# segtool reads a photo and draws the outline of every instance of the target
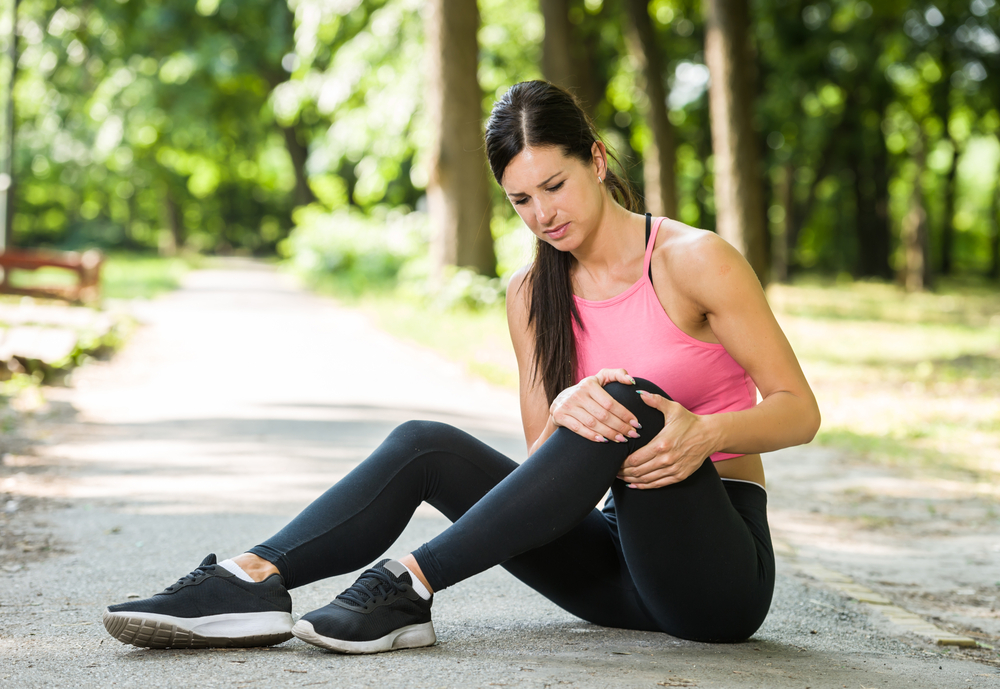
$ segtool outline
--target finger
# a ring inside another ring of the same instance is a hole
[[[623,367],[616,369],[601,369],[595,376],[602,387],[611,382],[617,382],[628,385],[635,385],[635,380]]]
[[[600,426],[594,426],[595,430],[599,430],[603,433],[611,433],[607,437],[618,442],[625,442],[628,437],[635,438],[639,437],[637,430],[629,423],[615,414],[615,405],[610,405],[610,410],[604,406],[596,399],[590,398],[582,402],[583,409],[599,422]],[[613,402],[615,401],[608,394],[607,399]]]
[[[589,440],[597,442],[608,442],[608,438],[603,434],[599,432],[592,427],[595,423],[592,417],[588,417],[589,421],[585,422],[569,414],[562,413],[554,416],[557,425],[567,429]]]
[[[622,442],[627,442],[627,436],[638,437],[634,429],[626,425],[597,403],[587,394],[576,395],[569,403],[563,405],[552,414],[557,425],[566,427],[582,436],[592,439],[596,436]],[[598,386],[595,390],[603,390]]]
[[[635,415],[612,397],[601,385],[586,389],[592,400],[610,415],[604,422],[609,426],[617,424],[618,431],[636,439],[639,435],[630,431],[643,428]]]
[[[651,483],[645,484],[629,484],[629,488],[640,490],[648,490],[667,486],[679,483],[685,479],[675,476],[663,478]]]
[[[672,401],[667,399],[660,395],[643,390],[637,390],[637,392],[645,403],[651,407],[663,410],[668,407],[669,404],[675,404]]]
[[[677,471],[676,467],[665,468],[657,469],[642,477],[636,477],[625,479],[628,486],[633,488],[642,489],[648,488],[654,485],[664,485],[663,481],[677,482],[687,477],[683,475],[683,472]]]
[[[631,469],[646,463],[655,458],[661,449],[658,443],[654,441],[630,454],[624,461],[622,465],[622,469]]]
[[[624,480],[632,482],[645,483],[665,475],[677,473],[679,470],[673,461],[669,459],[665,460],[662,456],[653,461],[650,461],[637,466],[621,470],[618,476]]]
[[[608,425],[589,412],[586,407],[576,407],[559,413],[555,417],[558,424],[569,428],[583,437],[601,442],[612,440],[616,442],[626,442],[627,438],[619,432],[620,422],[613,425]],[[594,406],[595,413],[609,417],[609,424],[617,421],[599,406]],[[636,432],[629,426],[624,426],[631,434]]]

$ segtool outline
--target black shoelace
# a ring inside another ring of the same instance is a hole
[[[338,600],[342,600],[356,607],[365,607],[370,600],[380,598],[384,600],[392,593],[399,591],[397,583],[388,573],[375,569],[370,569],[365,571],[353,585],[335,598]]]
[[[214,570],[217,565],[212,564],[210,565],[200,565],[192,572],[182,577],[175,583],[165,589],[164,593],[172,592],[187,584],[194,583],[206,577]]]

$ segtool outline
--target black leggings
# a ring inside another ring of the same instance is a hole
[[[432,588],[438,591],[498,564],[559,606],[588,621],[605,626],[664,632],[685,639],[728,642],[745,640],[759,628],[769,609],[774,583],[774,559],[766,517],[766,492],[755,483],[720,479],[710,459],[681,483],[657,489],[629,489],[616,475],[625,458],[663,429],[663,414],[642,402],[636,389],[665,394],[651,383],[638,378],[635,387],[612,382],[604,389],[636,415],[642,425],[641,438],[622,443],[597,443],[560,428],[521,466],[462,431],[437,422],[411,421],[396,428],[372,455],[310,505],[274,537],[249,551],[275,564],[290,589],[358,569],[379,558],[403,530],[422,501],[433,505],[455,524],[413,553]],[[609,487],[613,490],[602,511],[592,509]]]

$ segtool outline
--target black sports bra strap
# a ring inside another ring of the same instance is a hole
[[[651,234],[651,219],[652,217],[651,213],[646,213],[645,245],[648,249],[648,246]],[[650,265],[648,270],[650,282],[652,285],[652,265],[650,260]]]

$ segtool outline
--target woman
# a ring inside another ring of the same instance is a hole
[[[530,456],[521,466],[457,429],[431,422],[410,422],[398,427],[372,455],[265,543],[220,564],[211,555],[196,570],[153,598],[109,607],[104,620],[110,633],[124,642],[153,647],[268,645],[295,636],[324,648],[358,654],[434,644],[430,611],[432,594],[497,564],[568,611],[599,625],[656,631],[702,641],[741,641],[755,632],[768,612],[774,583],[774,561],[766,519],[766,497],[760,453],[811,441],[820,424],[816,401],[751,269],[737,252],[717,236],[673,221],[636,214],[627,184],[608,167],[608,152],[572,95],[544,82],[517,83],[495,106],[487,126],[486,144],[491,170],[538,244],[535,262],[515,275],[508,288],[508,320],[519,367],[522,419]],[[455,522],[448,530],[400,560],[381,560],[328,606],[306,614],[293,627],[288,589],[359,568],[382,555],[424,500]],[[592,508],[610,487],[603,512]]]

